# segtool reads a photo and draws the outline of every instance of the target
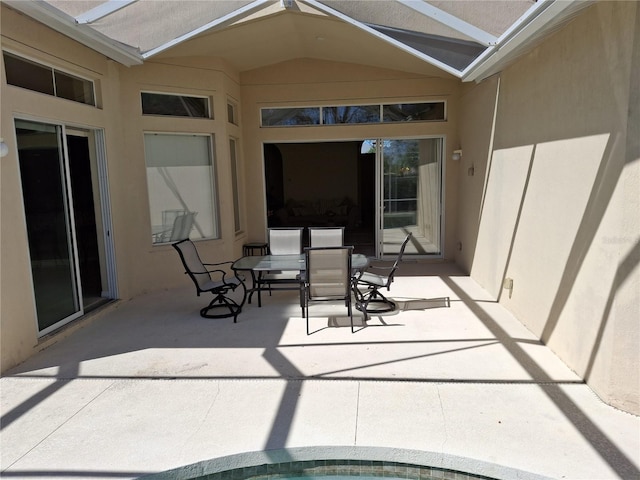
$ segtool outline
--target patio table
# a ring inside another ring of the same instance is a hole
[[[246,288],[245,297],[243,301],[247,300],[250,304],[252,294],[257,291],[258,299],[258,306],[261,307],[261,275],[266,272],[271,271],[281,271],[285,272],[298,271],[302,272],[306,270],[305,254],[295,254],[291,255],[275,255],[253,256],[245,256],[235,261],[231,267],[234,272],[246,271],[251,273],[252,283],[251,288]],[[369,258],[362,254],[352,254],[352,269],[354,273],[362,270],[368,266]]]

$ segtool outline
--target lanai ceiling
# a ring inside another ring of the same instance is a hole
[[[121,63],[130,66],[142,63],[146,60],[176,57],[209,56],[222,58],[241,72],[297,58],[308,58],[361,64],[438,76],[454,76],[466,81],[481,79],[496,72],[591,2],[583,0],[112,0],[107,1],[79,0],[1,0],[7,5],[34,18]]]

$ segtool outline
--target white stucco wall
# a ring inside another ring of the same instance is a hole
[[[460,224],[463,244],[474,245],[473,252],[458,255],[473,277],[548,345],[607,402],[638,414],[640,410],[639,312],[640,274],[638,265],[640,233],[638,206],[640,162],[637,143],[640,132],[638,117],[638,5],[633,2],[602,2],[586,10],[500,74],[495,136],[491,147],[482,139],[475,138],[468,126],[491,117],[478,107],[477,95],[495,91],[495,77],[466,93],[461,136],[464,151],[477,147],[480,156],[489,155],[483,178],[474,178],[475,190],[461,199]],[[477,233],[469,228],[476,219],[477,205],[481,205]],[[502,289],[505,277],[513,280],[513,291]]]

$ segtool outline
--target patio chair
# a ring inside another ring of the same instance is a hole
[[[385,288],[389,290],[395,274],[402,260],[405,248],[412,237],[412,232],[405,237],[398,254],[392,265],[385,266],[379,265],[371,265],[361,273],[356,282],[356,293],[359,297],[358,302],[358,308],[363,309],[364,312],[373,313],[379,313],[390,312],[396,309],[396,304],[380,293],[380,289]],[[370,302],[379,305],[371,309],[369,307]],[[367,290],[363,293],[358,287],[363,287]]]
[[[270,255],[300,255],[302,252],[302,245],[303,227],[282,227],[278,228],[268,228],[268,250]],[[299,277],[300,271],[289,271],[285,272],[279,271],[269,271],[262,274],[259,280],[260,284],[265,285],[269,288],[270,295],[273,285],[295,285],[288,287],[281,287],[285,289],[299,288],[300,279]]]
[[[246,293],[246,288],[243,282],[236,276],[229,277],[226,271],[221,267],[234,262],[223,262],[210,264],[202,263],[194,244],[187,238],[171,245],[178,251],[186,273],[195,284],[198,297],[202,293],[210,292],[215,296],[207,307],[200,309],[200,316],[207,318],[224,318],[233,317],[236,324]],[[241,286],[243,290],[243,300],[240,305],[228,295]],[[216,267],[211,270],[207,267]],[[213,311],[218,313],[209,313]]]
[[[354,331],[353,316],[351,296],[353,287],[351,269],[353,246],[343,246],[339,247],[305,247],[306,270],[301,277],[301,304],[307,327],[307,335],[309,335],[309,302],[326,301],[344,301],[350,320],[352,334]]]
[[[310,247],[323,247],[344,246],[344,227],[309,227]]]

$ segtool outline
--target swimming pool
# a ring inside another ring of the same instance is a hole
[[[320,460],[296,461],[278,463],[273,463],[234,469],[192,478],[195,480],[343,480],[350,477],[356,477],[360,480],[441,480],[445,479],[454,480],[496,480],[485,476],[474,475],[454,470],[395,462],[363,460],[333,459]]]
[[[516,478],[523,480],[550,480],[546,477],[489,462],[442,453],[378,447],[321,447],[315,446],[242,453],[203,461],[143,477],[147,480],[345,480],[354,476],[362,480],[506,480]]]

